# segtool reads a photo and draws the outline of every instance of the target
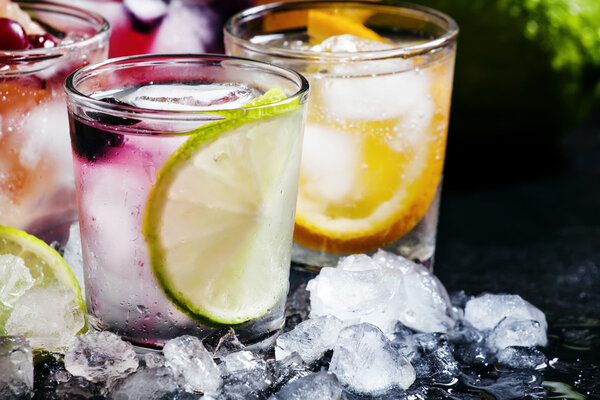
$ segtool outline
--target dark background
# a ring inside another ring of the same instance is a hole
[[[434,271],[451,294],[463,290],[468,296],[485,292],[518,294],[544,311],[548,320],[550,345],[543,350],[549,360],[556,359],[558,363],[543,371],[545,381],[563,382],[590,399],[600,398],[600,108],[553,144],[553,153],[542,155],[547,167],[542,169],[533,156],[530,164],[520,159],[516,169],[510,168],[514,158],[510,149],[495,147],[493,141],[481,152],[492,152],[485,162],[473,163],[468,153],[477,149],[459,147],[465,143],[450,134],[438,232]],[[515,151],[520,154],[519,141],[514,142]]]

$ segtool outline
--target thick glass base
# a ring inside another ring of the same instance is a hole
[[[177,337],[185,335],[197,336],[209,348],[217,348],[221,339],[233,331],[238,341],[246,348],[250,350],[266,350],[272,347],[281,332],[285,322],[285,296],[264,316],[237,326],[219,326],[211,327],[202,325],[186,317],[183,321],[163,321],[160,325],[156,323],[157,319],[150,321],[134,323],[129,319],[121,321],[103,321],[96,316],[88,314],[88,328],[98,331],[106,330],[115,333],[135,346],[138,353],[142,352],[162,349],[166,342]]]

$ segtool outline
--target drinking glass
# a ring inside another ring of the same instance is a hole
[[[68,226],[76,217],[72,159],[70,153],[68,120],[63,87],[66,76],[74,70],[87,64],[105,59],[108,51],[109,24],[100,16],[74,7],[39,1],[19,3],[20,7],[44,27],[57,43],[55,47],[46,47],[23,50],[0,50],[0,224],[28,231],[50,241],[56,239],[63,226]]]
[[[336,266],[339,257],[359,253],[370,253],[383,248],[432,268],[447,134],[458,28],[451,18],[434,10],[410,4],[364,1],[303,1],[270,4],[254,7],[234,15],[225,25],[225,47],[228,54],[258,59],[291,68],[306,76],[311,85],[311,90],[304,141],[294,238],[293,261],[308,267]]]
[[[82,68],[71,75],[66,82],[84,267],[86,295],[90,324],[94,329],[111,331],[140,346],[160,348],[170,339],[187,333],[202,338],[232,327],[243,344],[261,346],[269,344],[282,327],[287,293],[304,117],[304,105],[308,95],[308,82],[297,73],[261,62],[224,56],[200,55],[153,55],[118,58]]]

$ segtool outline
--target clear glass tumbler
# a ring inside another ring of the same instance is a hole
[[[66,80],[84,265],[85,282],[89,320],[93,328],[112,331],[141,346],[160,348],[170,339],[187,333],[202,338],[232,326],[243,344],[267,345],[282,326],[288,282],[304,119],[304,105],[308,95],[308,82],[295,72],[261,62],[216,55],[151,55],[113,59],[80,69]]]
[[[70,153],[68,116],[65,104],[64,79],[74,70],[90,63],[106,59],[108,51],[109,25],[101,16],[74,7],[43,2],[16,3],[48,32],[56,46],[16,50],[0,50],[0,224],[26,230],[50,241],[57,239],[53,234],[68,225],[76,218],[76,206],[74,190],[72,159]]]
[[[362,1],[304,1],[270,4],[251,8],[233,16],[225,25],[225,46],[228,54],[264,60],[293,69],[306,76],[312,86],[307,116],[294,237],[293,261],[308,267],[335,266],[340,256],[358,253],[371,253],[382,247],[432,268],[450,105],[458,27],[450,17],[428,8],[402,3]]]

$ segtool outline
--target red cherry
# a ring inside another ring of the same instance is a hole
[[[35,35],[27,35],[29,42],[33,48],[49,48],[54,47],[56,46],[56,42],[50,35],[46,33],[47,34]]]
[[[27,49],[30,45],[23,27],[16,21],[6,18],[0,18],[0,50],[22,50]]]

